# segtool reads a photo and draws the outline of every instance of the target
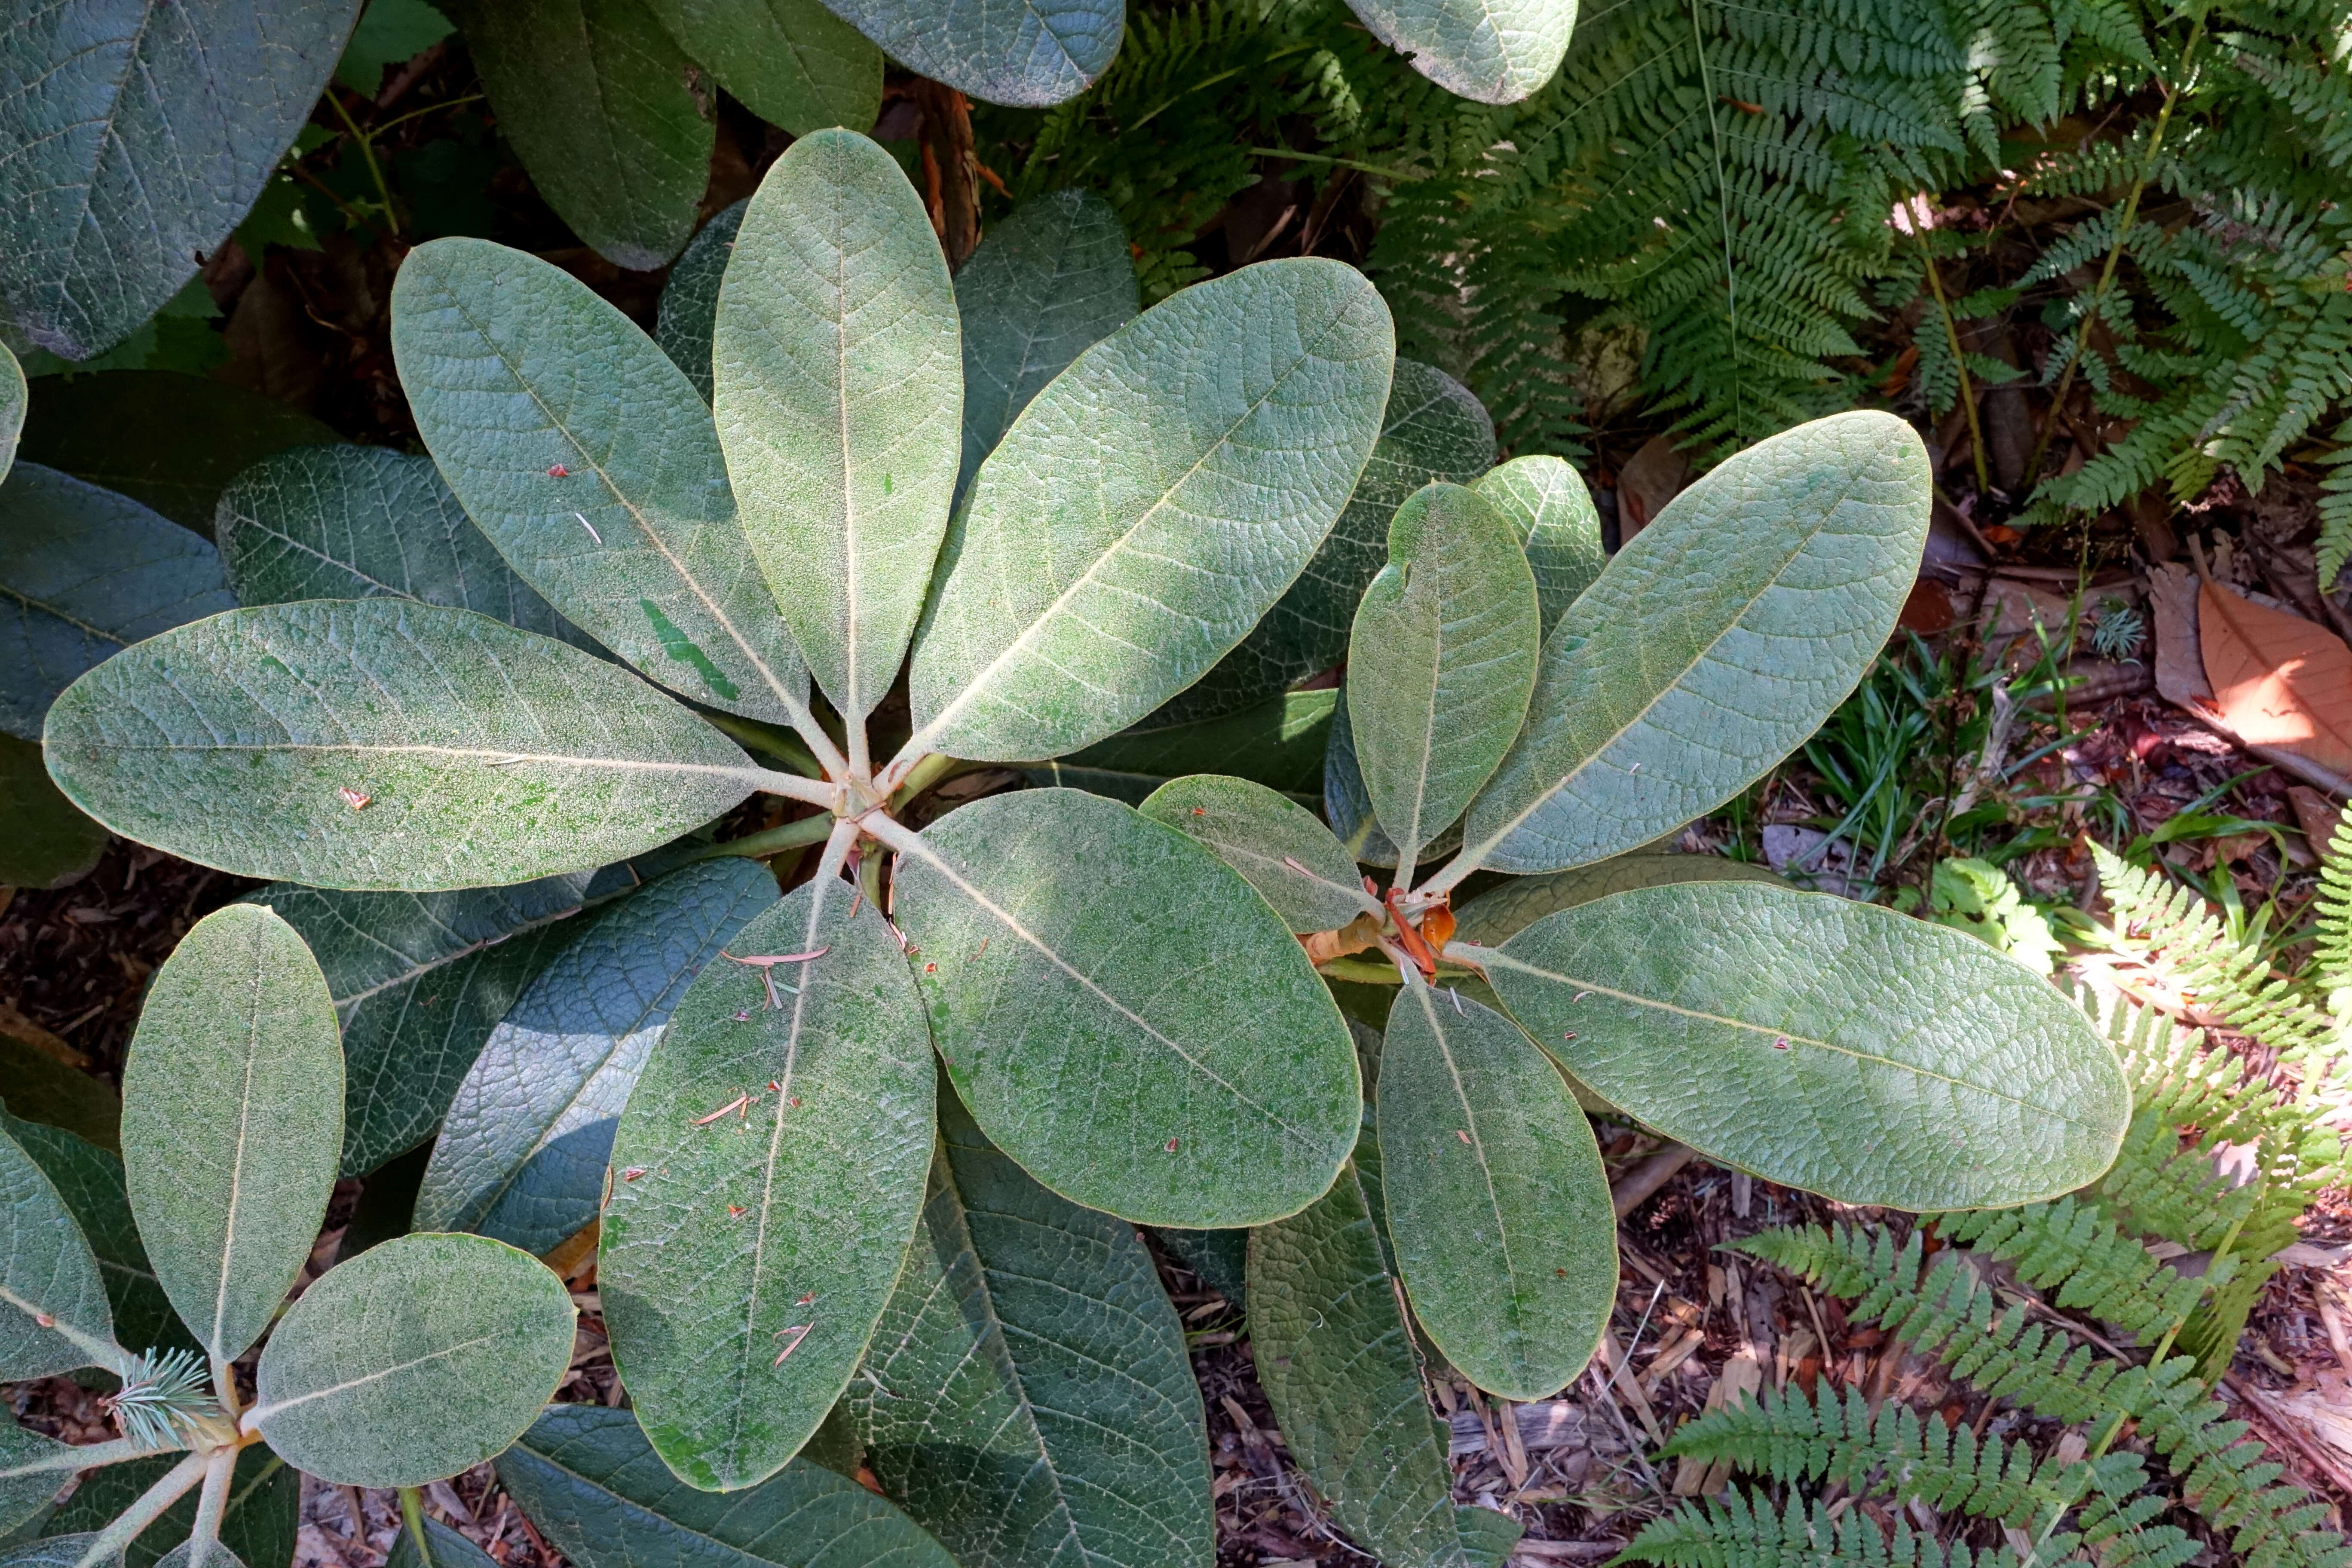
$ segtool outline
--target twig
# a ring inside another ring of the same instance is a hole
[[[1678,1143],[1670,1143],[1645,1159],[1612,1186],[1612,1205],[1617,1219],[1623,1220],[1661,1188],[1697,1153],[1693,1148]]]

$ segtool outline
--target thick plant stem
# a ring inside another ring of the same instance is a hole
[[[2137,210],[2147,184],[2153,178],[2169,119],[2189,76],[2205,26],[2202,16],[2193,25],[2182,54],[2179,87],[2166,86],[2163,104],[2152,128],[2147,153],[2129,191],[2096,288],[2078,328],[2052,401],[2052,412],[2045,421],[2025,469],[2025,482],[2030,486],[2037,483],[2041,465],[2060,422],[2060,415],[2088,344],[2089,335],[2103,309],[2118,268],[2123,248],[2136,223]]]
[[[100,1531],[75,1564],[73,1568],[91,1568],[115,1555],[187,1492],[204,1479],[211,1461],[211,1455],[191,1453]]]
[[[1927,246],[1924,224],[1914,227],[1914,237],[1921,249],[1924,268],[1932,290],[1958,378],[1958,399],[1965,413],[1979,495],[1990,493],[1990,488],[1985,447],[1974,391],[1950,305],[1931,248]]]
[[[184,1447],[173,1441],[157,1448],[124,1438],[99,1444],[74,1447],[0,1468],[0,1481],[31,1474],[78,1470],[142,1459]]]
[[[764,769],[760,769],[757,787],[763,792],[831,809],[836,808],[843,800],[843,785]]]
[[[893,809],[901,807],[946,777],[951,770],[961,765],[960,760],[943,753],[930,753],[924,756],[906,771],[890,793],[889,805]]]
[[[206,1548],[217,1542],[239,1449],[231,1447],[214,1449],[208,1457],[190,1538],[193,1548],[189,1568],[208,1568]]]
[[[423,1568],[436,1568],[423,1515],[420,1488],[404,1487],[396,1489],[403,1520]]]

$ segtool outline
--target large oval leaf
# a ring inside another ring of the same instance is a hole
[[[1715,882],[1657,886],[1614,895],[1548,916],[1495,950],[1475,950],[1507,1008],[1563,1066],[1615,1105],[1715,1159],[1837,1200],[1919,1211],[2009,1205],[2044,1199],[2091,1182],[2113,1161],[2132,1106],[2116,1056],[2077,1009],[2040,978],[1971,937],[1864,904],[1754,884]]]
[[[864,1457],[884,1489],[948,1547],[962,1568],[1053,1568],[1074,1558],[1107,1568],[1206,1568],[1215,1550],[1201,1396],[1186,1354],[1182,1331],[1134,1227],[1056,1197],[989,1144],[952,1095],[940,1102],[941,1140],[915,1247],[845,1405]]]
[[[545,1405],[569,1365],[575,1312],[562,1281],[535,1258],[486,1237],[421,1233],[387,1241],[335,1268],[310,1287],[280,1321],[259,1361],[256,1405],[246,1418],[288,1462],[326,1482],[373,1488],[415,1486],[456,1474],[505,1450]]]
[[[1203,774],[1171,779],[1140,805],[1141,814],[1193,837],[1255,888],[1296,934],[1337,929],[1362,914],[1381,914],[1377,901],[1364,889],[1349,853],[1311,812],[1268,788],[1239,778]]]
[[[128,499],[33,463],[20,461],[0,486],[0,729],[27,740],[40,739],[44,716],[58,692],[78,677],[131,643],[236,605],[226,584],[219,554],[210,542]]]
[[[1356,752],[1344,685],[1328,731],[1321,779],[1324,812],[1339,839],[1359,863],[1394,868],[1400,860],[1397,847],[1382,829],[1373,809]],[[1445,828],[1423,851],[1424,858],[1433,859],[1453,850],[1460,842],[1459,821]]]
[[[620,311],[551,264],[483,240],[451,238],[420,247],[404,260],[393,292],[393,342],[404,387],[425,444],[465,509],[517,572],[567,617],[653,679],[712,705],[767,721],[789,721],[802,703],[806,675],[748,550],[709,412],[684,374]]]
[[[1764,867],[1710,855],[1640,851],[1548,876],[1507,879],[1457,908],[1454,941],[1495,947],[1547,915],[1616,893],[1642,888],[1687,882],[1743,881],[1786,887],[1788,883]]]
[[[698,230],[670,270],[660,297],[655,340],[708,404],[712,396],[712,341],[719,293],[749,201],[747,197],[719,210]]]
[[[521,628],[578,643],[583,637],[511,570],[463,510],[429,458],[405,456],[383,447],[340,445],[294,448],[265,459],[241,473],[223,493],[214,521],[215,537],[238,602],[247,606],[310,599],[404,598],[479,613]]]
[[[0,883],[19,889],[46,889],[68,883],[94,868],[111,840],[109,834],[66,798],[47,773],[41,748],[36,743],[0,731]]]
[[[941,1055],[962,1099],[991,1139],[1045,1185],[1076,1202],[1143,1223],[1206,1228],[1255,1225],[1298,1209],[1326,1188],[1354,1140],[1360,1093],[1351,1043],[1338,1012],[1289,930],[1246,882],[1191,839],[1115,802],[1069,790],[1040,790],[985,798],[951,814],[919,837],[900,836],[894,913],[911,943]]]
[[[0,1381],[24,1381],[98,1363],[99,1357],[91,1346],[113,1340],[112,1318],[98,1264],[68,1207],[46,1173],[5,1130],[0,1130]]]
[[[651,9],[687,54],[708,67],[725,89],[759,116],[799,138],[828,126],[866,127],[874,124],[881,104],[883,61],[879,49],[815,0],[647,0]]]
[[[1351,633],[1347,689],[1350,736],[1365,788],[1382,828],[1409,861],[1454,821],[1510,747],[1524,718],[1537,664],[1538,616],[1536,584],[1509,523],[1472,489],[1440,483],[1423,489],[1397,510],[1391,530],[1391,561],[1365,593]]]
[[[636,270],[656,269],[674,258],[691,234],[698,203],[706,186],[716,132],[707,102],[698,100],[693,67],[642,0],[445,0],[498,113],[499,129],[520,156],[537,189],[578,236],[616,266]]]
[[[1909,426],[1885,413],[1853,412],[1801,426],[1738,454],[1676,497],[1577,600],[1549,638],[1526,730],[1465,817],[1465,849],[1436,884],[1449,887],[1481,866],[1520,874],[1568,868],[1634,847],[1721,805],[1812,734],[1856,685],[1885,641],[1914,579],[1927,528],[1931,488],[1925,449]]]
[[[1135,794],[1117,796],[1136,805],[1168,779],[1202,772],[1244,778],[1287,794],[1312,796],[1319,792],[1328,733],[1339,695],[1335,689],[1280,693],[1242,711],[1196,722],[1161,723],[1155,717],[1074,754],[1052,767],[1091,771],[1146,781]]]
[[[1559,69],[1577,18],[1577,0],[1349,0],[1349,6],[1376,37],[1405,55],[1418,71],[1454,93],[1491,105],[1521,100],[1546,84]]]
[[[992,228],[955,277],[955,298],[961,320],[963,368],[962,447],[957,493],[966,490],[981,465],[1028,403],[1082,352],[1117,330],[1138,312],[1138,286],[1125,235],[1115,211],[1098,195],[1067,187],[1031,200]]]
[[[176,1317],[142,1246],[130,1203],[121,1158],[74,1132],[0,1112],[0,1126],[47,1174],[89,1244],[102,1277],[119,1342],[136,1348],[195,1348]]]
[[[4,480],[14,460],[25,420],[28,398],[28,387],[20,364],[5,344],[0,344],[0,480]]]
[[[826,5],[903,64],[987,103],[1039,109],[1074,97],[1096,81],[1118,48],[1124,24],[1124,0],[825,0]]]
[[[612,1148],[617,1176],[604,1216],[599,1279],[615,1360],[648,1438],[667,1466],[689,1484],[714,1491],[752,1485],[784,1467],[824,1418],[852,1375],[899,1271],[919,1215],[935,1125],[930,1041],[898,942],[879,912],[835,878],[807,884],[740,931],[732,946],[689,987],[633,1091]]]
[[[341,1175],[363,1175],[431,1134],[489,1033],[572,933],[562,920],[580,909],[584,875],[575,874],[504,887],[424,894],[352,892],[274,883],[247,897],[273,910],[301,935],[325,974],[341,1029],[346,1091]]]
[[[361,7],[358,0],[247,0],[193,5],[163,0],[101,0],[98,4],[16,10],[0,40],[0,301],[34,345],[80,360],[109,348],[163,307],[242,220],[315,106]]]
[[[1391,1013],[1381,1058],[1378,1124],[1389,1230],[1415,1318],[1449,1362],[1486,1392],[1518,1402],[1549,1397],[1584,1370],[1614,1307],[1618,1279],[1614,1215],[1609,1184],[1590,1124],[1550,1061],[1509,1019],[1460,995],[1413,984],[1401,992]]]
[[[1384,412],[1381,432],[1340,516],[1297,579],[1240,644],[1203,677],[1153,714],[1155,723],[1197,721],[1256,703],[1344,660],[1353,617],[1363,592],[1389,558],[1389,531],[1395,509],[1431,481],[1469,484],[1492,465],[1496,444],[1492,420],[1476,397],[1452,377],[1421,362],[1399,357]]]
[[[953,497],[961,393],[957,314],[946,262],[921,201],[891,155],[863,135],[837,129],[798,139],[770,169],[744,217],[720,292],[712,349],[717,426],[750,545],[820,688],[846,718],[862,721],[892,685],[920,613]]]
[[[46,738],[52,774],[81,808],[121,834],[219,868],[324,886],[426,890],[514,881],[594,867],[654,847],[726,811],[758,785],[762,775],[729,741],[660,693],[592,656],[475,615],[395,600],[309,602],[226,613],[152,638],[81,678],[52,707]]]
[[[417,1193],[414,1221],[420,1229],[478,1231],[535,1254],[545,1254],[596,1216],[616,1122],[648,1054],[692,980],[747,921],[777,900],[774,876],[761,863],[731,858],[680,869],[593,918],[538,978],[492,1034],[454,1098]]]
[[[755,1488],[720,1498],[683,1485],[663,1467],[630,1412],[587,1405],[552,1405],[497,1463],[499,1480],[568,1560],[585,1568],[956,1568],[940,1546],[897,1509],[846,1478],[801,1459]]]
[[[220,1523],[220,1541],[248,1568],[289,1568],[300,1524],[301,1476],[261,1443],[240,1451]],[[173,1453],[87,1471],[69,1498],[47,1522],[46,1528],[54,1534],[99,1530],[113,1521],[179,1461]],[[199,1498],[192,1489],[127,1544],[121,1559],[125,1568],[156,1568],[165,1556],[190,1537]]]
[[[1351,1163],[1323,1197],[1301,1214],[1250,1232],[1247,1286],[1256,1367],[1289,1451],[1350,1537],[1384,1563],[1427,1564],[1434,1568],[1500,1568],[1517,1531],[1484,1550],[1485,1535],[1464,1531],[1454,1503],[1446,1431],[1429,1408],[1417,1352],[1381,1240],[1373,1205]]]
[[[1392,331],[1386,306],[1362,276],[1336,262],[1300,258],[1257,265],[1180,292],[1086,352],[1027,405],[981,470],[942,558],[945,580],[923,622],[910,679],[917,734],[910,745],[982,760],[1025,760],[1071,752],[1129,725],[1198,678],[1247,632],[1306,565],[1353,489],[1378,432],[1392,361]]]
[[[1549,455],[1517,458],[1485,474],[1473,488],[1509,520],[1520,539],[1537,583],[1543,635],[1547,637],[1561,616],[1606,566],[1607,557],[1598,513],[1581,477],[1562,458]]]
[[[69,1446],[13,1423],[0,1426],[0,1539],[14,1535],[26,1521],[40,1514],[72,1474],[74,1460]]]
[[[265,1331],[309,1259],[333,1187],[342,1140],[342,1062],[333,1004],[318,963],[292,928],[265,907],[234,903],[205,917],[182,940],[150,987],[123,1071],[123,1149],[130,1199],[156,1275],[178,1312],[216,1364],[237,1359]]]

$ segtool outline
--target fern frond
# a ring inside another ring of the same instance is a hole
[[[2352,1031],[2352,802],[2341,810],[2330,844],[2322,848],[2320,879],[2315,900],[2316,914],[2315,967],[2340,1031]],[[2352,528],[2352,516],[2347,516],[2347,528]],[[2347,425],[2347,435],[2352,435],[2352,425]]]
[[[2321,461],[2328,473],[2321,482],[2318,506],[2320,527],[2317,547],[2317,582],[2322,592],[2333,592],[2347,562],[2352,560],[2352,420],[2347,420],[2333,433],[2334,450]]]
[[[2204,1279],[2186,1278],[2155,1259],[2138,1241],[2121,1234],[2112,1217],[2071,1197],[2015,1209],[1970,1211],[1944,1215],[1937,1224],[1942,1236],[2014,1266],[2019,1278],[2052,1297],[2059,1306],[2086,1312],[2136,1338],[2150,1341],[2179,1327],[2210,1286],[2221,1283],[2235,1268],[2234,1258],[2221,1258]]]
[[[2019,1568],[2019,1557],[2006,1548],[1978,1552],[1960,1542],[1947,1547],[1899,1521],[1891,1539],[1858,1509],[1833,1515],[1821,1504],[1791,1498],[1777,1513],[1768,1501],[1751,1500],[1735,1491],[1719,1500],[1681,1509],[1646,1525],[1615,1561],[1650,1562],[1666,1568]]]

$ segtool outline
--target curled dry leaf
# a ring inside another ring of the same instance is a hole
[[[2247,742],[2290,750],[2339,776],[2352,775],[2352,647],[2326,628],[2295,616],[2263,606],[2209,581],[2200,585],[2199,615],[2203,666],[2214,693],[2213,704],[2227,725]]]

